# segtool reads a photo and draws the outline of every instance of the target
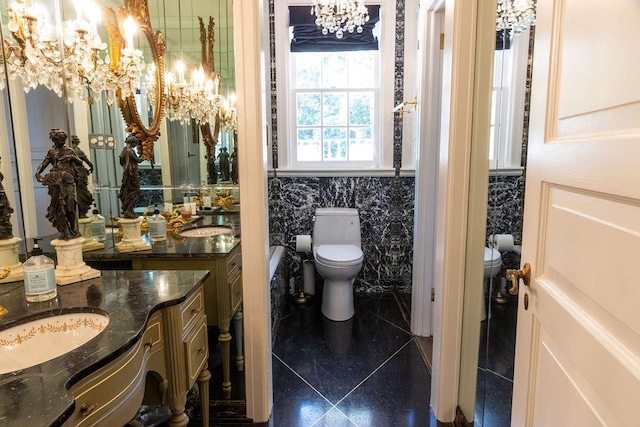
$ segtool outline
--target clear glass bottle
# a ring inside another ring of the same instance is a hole
[[[203,210],[211,210],[211,200],[210,189],[208,185],[204,184],[205,185],[203,195]]]
[[[57,287],[55,279],[55,266],[54,261],[43,254],[42,250],[38,245],[38,239],[33,238],[34,245],[31,253],[31,257],[24,262],[23,267],[25,294],[26,300],[30,302],[40,302],[49,300],[57,297]]]
[[[100,213],[96,206],[94,204],[94,208],[92,212],[91,222],[90,226],[92,235],[95,240],[102,242],[106,240],[106,228],[105,219]]]
[[[161,214],[156,203],[154,210],[153,215],[149,220],[149,235],[152,242],[154,242],[166,240],[166,219]]]

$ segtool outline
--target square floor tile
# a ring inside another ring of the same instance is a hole
[[[431,421],[430,406],[430,397],[431,377],[415,342],[411,341],[336,406],[359,427],[390,426],[396,427],[407,426],[429,426]]]
[[[273,426],[302,427],[309,427],[322,418],[333,406],[277,358],[273,356],[272,360],[273,368],[273,381],[274,397],[271,421]]]
[[[278,357],[330,401],[336,403],[395,352],[412,339],[411,334],[401,329],[357,303],[356,312],[352,319],[342,322],[333,322],[321,315],[319,302],[317,299],[312,305],[295,309],[282,318],[273,351]]]

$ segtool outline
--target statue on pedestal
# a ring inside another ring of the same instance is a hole
[[[126,145],[119,156],[120,164],[123,168],[123,175],[120,189],[118,196],[122,204],[123,218],[133,219],[138,217],[134,211],[140,197],[140,175],[138,166],[144,159],[138,155],[136,149],[142,145],[137,137],[131,134],[126,139]]]
[[[88,171],[83,164],[78,168],[78,181],[76,187],[78,202],[78,210],[80,218],[86,218],[87,214],[93,203],[93,196],[88,187],[88,177],[93,171],[93,164],[79,146],[80,140],[78,136],[72,134],[71,141],[73,150],[83,163],[87,164],[89,168]]]
[[[38,167],[35,176],[37,181],[47,186],[51,202],[47,210],[46,217],[60,233],[60,238],[64,240],[74,239],[80,237],[77,226],[77,214],[76,185],[79,176],[78,168],[82,166],[82,161],[75,153],[73,149],[65,145],[67,138],[66,132],[61,129],[52,129],[49,136],[55,145],[49,150],[42,162]],[[51,170],[44,177],[40,174],[51,164]]]

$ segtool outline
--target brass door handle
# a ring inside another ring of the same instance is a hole
[[[529,263],[525,263],[522,269],[517,270],[515,269],[506,269],[506,278],[511,281],[511,287],[508,292],[512,295],[518,295],[518,285],[519,279],[522,279],[525,286],[529,286],[531,277],[531,268]]]

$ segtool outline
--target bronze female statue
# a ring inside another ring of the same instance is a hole
[[[73,150],[83,163],[86,163],[89,168],[88,171],[84,166],[84,164],[78,167],[78,181],[76,187],[78,203],[79,218],[86,218],[88,210],[89,210],[93,202],[93,196],[88,187],[88,175],[93,172],[93,164],[79,146],[80,140],[78,136],[72,134],[71,141]]]
[[[221,181],[230,181],[230,168],[229,155],[228,151],[226,147],[221,147],[218,157],[219,161],[221,174],[222,176]]]
[[[12,225],[10,221],[11,214],[15,211],[13,209],[10,205],[9,201],[2,183],[4,176],[0,170],[0,239],[9,239],[14,236],[12,236]]]
[[[60,239],[67,240],[80,237],[77,227],[77,215],[76,184],[78,180],[78,168],[82,166],[82,161],[71,148],[65,145],[67,134],[61,129],[52,129],[49,136],[55,145],[49,150],[42,162],[37,169],[35,176],[37,181],[47,186],[51,201],[45,216],[60,233]],[[51,164],[53,168],[42,178],[41,173]]]
[[[123,168],[123,173],[121,187],[118,196],[121,199],[123,216],[125,218],[132,219],[137,218],[134,209],[140,197],[140,176],[138,166],[144,159],[138,155],[136,148],[140,146],[140,141],[132,134],[126,138],[126,145],[119,156],[120,164]]]

